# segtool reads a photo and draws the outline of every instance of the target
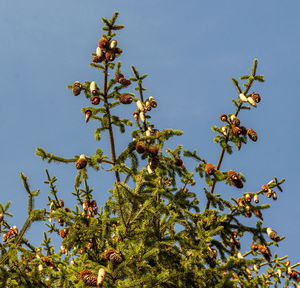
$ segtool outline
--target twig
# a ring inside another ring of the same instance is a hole
[[[108,118],[108,122],[109,128],[108,126],[109,131],[109,135],[111,148],[112,160],[112,165],[114,166],[116,162],[116,157],[115,148],[114,137],[112,127],[111,118],[110,114],[109,105],[107,97],[107,88],[108,68],[108,62],[109,61],[105,60],[104,83],[104,92],[103,94],[106,112]],[[116,169],[115,174],[117,182],[120,182],[120,178],[119,173]],[[111,32],[111,30],[108,31],[108,36],[110,36]]]

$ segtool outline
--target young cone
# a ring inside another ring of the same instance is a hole
[[[85,155],[83,154],[81,154],[75,165],[76,168],[78,169],[82,169],[86,167],[87,165],[87,160]]]

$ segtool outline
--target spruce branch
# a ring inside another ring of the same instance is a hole
[[[219,170],[221,166],[226,149],[227,148],[222,148],[219,158],[216,168],[216,170]],[[253,80],[249,78],[247,87],[244,93],[242,94],[246,95],[250,89],[253,83],[254,79],[253,77]],[[238,105],[234,115],[237,116],[238,116],[243,104],[243,102],[240,102]],[[255,76],[257,64],[257,59],[255,59],[254,62],[252,70],[252,76]],[[232,79],[239,93],[240,93],[241,89],[238,84],[237,79],[236,81],[233,77]],[[214,192],[215,187],[216,183],[216,180],[213,180],[213,183],[210,190],[210,194],[213,194]],[[210,205],[210,200],[208,199],[205,209],[206,210],[208,210]],[[225,139],[225,144],[227,145],[229,138],[229,133],[228,133]]]

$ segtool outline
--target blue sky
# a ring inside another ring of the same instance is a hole
[[[94,52],[101,34],[101,17],[110,17],[114,11],[120,11],[119,23],[126,25],[117,38],[124,52],[120,59],[123,73],[131,77],[130,65],[134,64],[140,72],[150,74],[145,81],[146,96],[154,96],[158,103],[158,108],[151,112],[153,121],[159,129],[170,128],[184,130],[184,135],[169,142],[171,148],[183,143],[185,149],[194,149],[209,162],[216,163],[220,152],[218,145],[213,143],[214,134],[209,127],[221,124],[218,118],[221,113],[232,113],[234,108],[230,100],[238,96],[230,78],[249,73],[254,57],[259,59],[258,73],[265,75],[266,83],[255,84],[253,90],[261,94],[262,100],[257,109],[241,113],[240,119],[246,126],[257,131],[259,139],[256,143],[251,142],[230,157],[226,155],[222,167],[225,171],[232,169],[244,173],[247,179],[244,191],[256,191],[275,176],[286,179],[283,193],[278,195],[278,201],[271,201],[272,208],[264,213],[265,226],[271,226],[281,235],[288,236],[280,245],[279,256],[289,255],[292,264],[299,260],[300,250],[298,243],[300,232],[298,220],[300,216],[299,204],[300,198],[298,179],[299,144],[300,136],[298,124],[300,58],[299,50],[300,40],[300,2],[296,0],[283,1],[187,1],[114,1],[77,1],[4,1],[0,1],[0,78],[2,101],[0,106],[1,154],[0,170],[2,189],[0,201],[4,203],[12,199],[11,211],[16,215],[10,223],[21,227],[27,207],[27,199],[19,177],[20,171],[29,177],[32,189],[41,188],[41,194],[36,203],[37,208],[42,208],[47,199],[48,189],[45,183],[45,168],[58,177],[58,188],[67,206],[72,207],[73,182],[76,172],[73,165],[53,164],[49,165],[34,154],[36,147],[41,146],[47,151],[68,158],[76,154],[93,155],[96,148],[100,147],[109,155],[109,144],[104,134],[100,143],[95,142],[93,134],[97,123],[84,123],[81,107],[90,105],[81,97],[73,97],[71,91],[65,87],[75,81],[102,81],[102,74],[89,67],[90,54]],[[90,171],[89,185],[96,191],[95,197],[100,206],[107,199],[113,176],[103,171],[97,172]],[[27,236],[37,245],[41,240],[40,225],[34,224]],[[220,185],[216,193],[237,197],[242,192]],[[121,152],[131,138],[129,133],[117,139],[117,151]],[[123,116],[130,118],[134,108],[122,106],[116,110]],[[198,179],[194,191],[203,199],[203,180]],[[186,160],[186,166],[191,169],[193,163]]]

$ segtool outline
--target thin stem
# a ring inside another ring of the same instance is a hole
[[[116,155],[115,150],[114,137],[112,127],[111,118],[107,96],[107,92],[108,70],[108,62],[109,61],[105,60],[104,80],[104,92],[103,94],[106,112],[106,114],[108,118],[108,122],[109,128],[108,126],[109,131],[109,135],[111,148],[112,160],[113,166],[115,165],[116,161]],[[117,182],[120,182],[120,178],[119,173],[118,171],[115,171],[115,174]],[[111,32],[109,29],[108,34],[109,37],[111,33]]]
[[[289,267],[294,268],[300,265],[300,262],[299,262],[295,264]]]
[[[132,64],[132,69],[136,77],[138,84],[139,89],[140,97],[142,103],[144,102],[143,93],[142,83],[142,79],[140,79],[138,74],[134,66]],[[144,123],[143,121],[144,131],[146,131],[147,130],[146,125],[145,121]]]
[[[139,91],[142,104],[144,102],[143,95],[143,93],[142,84],[140,80],[138,80]],[[144,123],[143,121],[143,125],[145,132],[147,130],[146,125],[145,121]]]
[[[113,165],[114,163],[111,161],[106,159],[102,159],[101,162],[108,163]]]

